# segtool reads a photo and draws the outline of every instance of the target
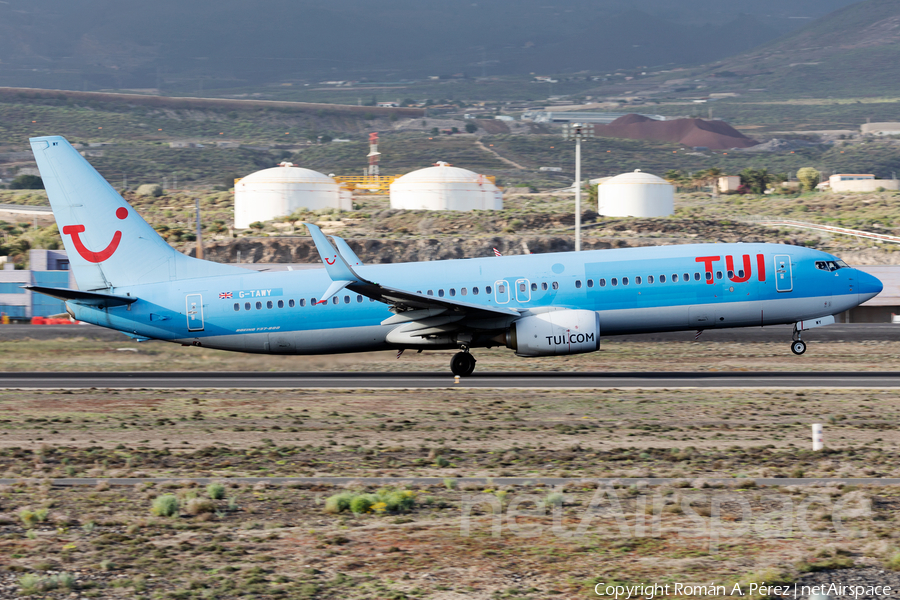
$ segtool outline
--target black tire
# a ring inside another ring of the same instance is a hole
[[[470,354],[466,354],[468,361],[468,365],[465,373],[463,374],[466,376],[470,375],[474,372],[476,365],[476,359]]]
[[[792,342],[791,347],[791,351],[796,355],[801,355],[805,353],[807,346],[804,341],[797,341]]]
[[[451,359],[450,367],[453,374],[457,376],[464,376],[470,373],[470,369],[469,354],[462,352],[458,352]],[[470,368],[474,369],[474,364],[472,364]]]

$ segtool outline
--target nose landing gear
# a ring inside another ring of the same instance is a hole
[[[791,344],[791,351],[796,355],[800,355],[804,354],[807,348],[806,343],[802,341],[801,336],[801,331],[795,323],[792,336],[793,340]]]
[[[463,376],[467,376],[473,373],[476,365],[476,360],[469,352],[468,348],[464,347],[462,351],[454,355],[450,364],[451,370],[454,375]]]

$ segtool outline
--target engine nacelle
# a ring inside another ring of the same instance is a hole
[[[506,345],[515,351],[517,355],[528,357],[584,353],[598,351],[600,342],[599,335],[600,330],[599,313],[586,310],[558,310],[525,317],[514,322],[510,325],[507,335]]]

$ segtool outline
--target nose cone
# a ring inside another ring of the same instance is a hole
[[[865,272],[857,270],[857,289],[859,296],[859,303],[861,304],[878,295],[883,289],[883,284],[879,279]]]

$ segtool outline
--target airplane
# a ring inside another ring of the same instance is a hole
[[[853,268],[831,254],[803,247],[763,243],[691,244],[365,266],[341,237],[327,238],[317,226],[306,223],[324,268],[298,271],[258,272],[238,266],[195,259],[174,250],[62,136],[47,136],[30,141],[79,289],[27,286],[34,291],[64,300],[73,319],[121,331],[137,341],[160,340],[192,346],[253,353],[301,355],[416,349],[456,349],[449,366],[453,374],[466,377],[476,369],[472,349],[506,346],[522,357],[557,356],[597,351],[602,337],[625,334],[794,324],[791,349],[797,356],[807,351],[801,332],[835,322],[834,315],[859,305],[882,291],[879,279]]]

